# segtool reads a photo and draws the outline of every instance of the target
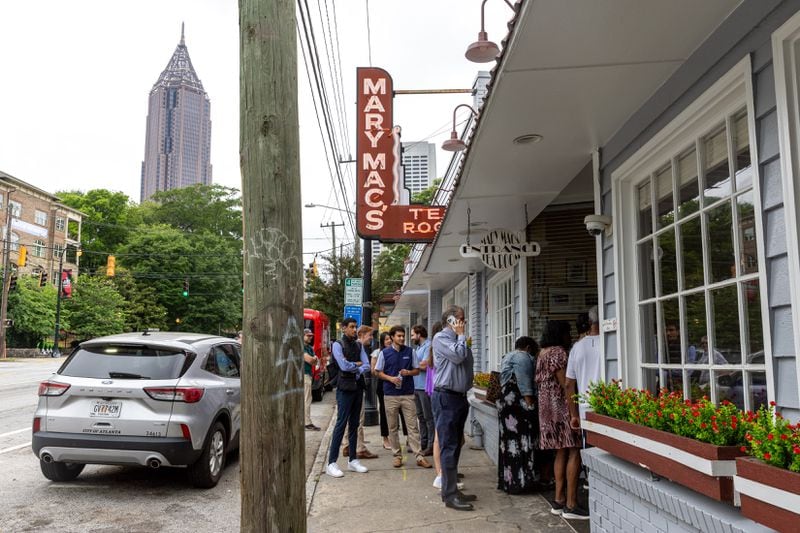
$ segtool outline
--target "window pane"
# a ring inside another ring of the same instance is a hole
[[[662,228],[674,222],[674,207],[672,169],[669,165],[656,174],[655,178],[657,197],[657,216],[658,228]]]
[[[658,363],[657,332],[657,320],[655,303],[640,305],[641,334],[641,341],[642,361],[645,363]]]
[[[755,411],[768,404],[766,373],[765,371],[757,371],[755,372],[747,372],[746,374],[748,382],[748,391],[750,402],[750,409]]]
[[[660,387],[659,370],[655,369],[645,368],[643,371],[643,389],[647,390],[654,394],[658,394]]]
[[[752,185],[752,173],[749,143],[749,133],[746,113],[734,119],[734,136],[736,159],[735,163],[736,187],[738,191],[744,190]]]
[[[678,289],[677,282],[677,271],[675,237],[674,230],[668,230],[657,237],[660,274],[661,282],[661,295],[666,295],[675,293]]]
[[[651,190],[650,181],[648,180],[638,188],[638,235],[640,238],[652,233],[652,211]]]
[[[708,245],[711,278],[710,282],[719,282],[735,276],[735,267],[733,249],[731,202],[726,201],[717,207],[709,211],[707,215]]]
[[[639,280],[639,300],[646,300],[655,297],[655,285],[652,241],[648,240],[638,246],[638,262],[639,266],[638,270]]]
[[[727,400],[734,404],[740,409],[744,409],[744,396],[745,392],[743,388],[743,373],[740,371],[717,371],[713,373],[716,375],[717,399],[718,403]]]
[[[738,301],[736,285],[732,285],[710,292],[711,296],[714,328],[713,349],[719,351],[728,363],[737,364],[741,362],[741,355],[738,308]]]
[[[698,287],[704,284],[704,267],[702,243],[701,218],[696,217],[680,225],[680,235],[682,248],[683,274],[683,289],[689,289]]]
[[[705,297],[704,293],[699,293],[684,297],[686,321],[686,333],[687,351],[686,362],[690,364],[694,364],[699,362],[705,350],[703,342],[707,340],[707,331],[706,314]]]
[[[758,255],[756,241],[755,213],[753,199],[753,190],[737,197],[739,242],[739,265],[741,274],[748,274],[758,272]]]
[[[664,359],[662,362],[668,364],[681,364],[681,353],[680,321],[678,301],[677,298],[661,301],[664,327],[662,331],[664,331],[663,339],[664,343],[663,348]]]
[[[707,370],[688,370],[687,372],[689,380],[689,397],[694,401],[698,401],[704,397],[711,398],[711,393],[710,372]]]
[[[704,195],[705,205],[708,205],[718,199],[722,198],[731,194],[731,190],[727,148],[727,136],[724,128],[708,138],[704,141],[705,158],[704,156],[705,182]]]
[[[695,148],[690,151],[678,159],[679,209],[679,213],[680,217],[684,217],[699,210],[699,191],[697,167],[697,156]]]
[[[745,343],[746,351],[746,357],[745,362],[748,364],[764,364],[764,350],[759,280],[751,280],[746,282],[742,283],[743,297],[746,325],[745,330],[748,336]]]

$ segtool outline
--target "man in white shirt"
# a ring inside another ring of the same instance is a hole
[[[577,394],[585,394],[588,390],[590,384],[601,381],[601,368],[602,362],[600,350],[600,342],[598,313],[596,305],[590,309],[588,313],[589,317],[590,329],[587,335],[574,344],[570,352],[566,370],[566,376],[565,389],[570,400]],[[585,418],[585,411],[588,405],[584,402],[568,401],[571,420],[570,424],[573,429],[580,429],[580,419]]]

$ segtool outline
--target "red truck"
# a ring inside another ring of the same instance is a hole
[[[321,401],[323,397],[328,378],[327,373],[327,365],[330,358],[330,323],[327,315],[319,311],[311,309],[304,309],[304,328],[311,329],[314,334],[313,346],[314,352],[319,359],[318,364],[312,368],[312,378],[313,382],[312,391],[312,397],[313,401]]]

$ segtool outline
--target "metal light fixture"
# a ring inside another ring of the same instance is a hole
[[[478,40],[469,45],[464,56],[469,60],[478,63],[485,63],[494,60],[500,52],[499,46],[495,43],[488,40],[488,35],[485,29],[485,5],[487,0],[483,0],[481,7],[481,29],[478,35]],[[508,0],[504,0],[507,5],[513,10],[515,9]]]
[[[453,126],[450,134],[450,138],[442,143],[442,150],[457,152],[466,149],[466,143],[460,139],[456,131],[456,111],[461,107],[467,107],[471,111],[473,115],[477,116],[477,112],[472,107],[467,104],[460,104],[453,110]]]

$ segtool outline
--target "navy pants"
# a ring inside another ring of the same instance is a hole
[[[442,471],[442,502],[452,500],[457,494],[457,474],[461,448],[461,442],[468,414],[469,405],[465,395],[434,391],[432,399],[436,431],[438,435],[440,451],[440,459]]]
[[[349,461],[355,460],[357,456],[357,445],[356,447],[358,429],[360,424],[360,416],[361,406],[363,399],[363,390],[351,391],[343,391],[337,388],[336,396],[337,398],[337,419],[332,438],[329,454],[328,464],[337,462],[339,455],[339,451],[346,426],[349,430],[348,434],[349,444]]]

